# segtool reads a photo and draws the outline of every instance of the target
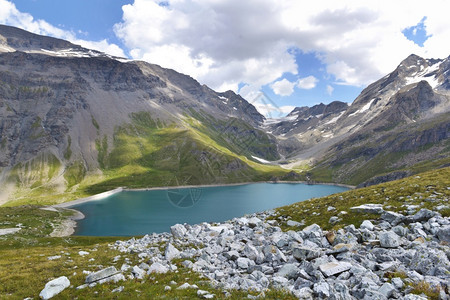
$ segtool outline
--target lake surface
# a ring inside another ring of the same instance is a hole
[[[169,232],[172,225],[179,223],[195,224],[205,222],[221,222],[248,214],[262,211],[309,199],[315,197],[320,197],[349,190],[345,187],[326,185],[311,185],[295,183],[254,183],[245,185],[178,189],[139,191],[124,191],[101,200],[92,201],[73,206],[71,207],[80,211],[85,215],[85,219],[77,221],[76,235],[91,236],[122,236],[141,235],[164,232]]]

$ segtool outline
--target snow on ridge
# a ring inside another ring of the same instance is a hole
[[[337,116],[333,118],[325,123],[324,124],[324,125],[333,124],[331,123],[336,123],[336,121],[346,112],[344,111],[342,112]]]
[[[360,113],[362,113],[368,110],[369,110],[370,107],[375,99],[374,97],[373,99],[372,99],[361,108],[353,113],[348,115],[350,117]]]
[[[270,163],[270,162],[266,160],[252,155],[252,158],[262,163],[267,163],[265,164],[269,163]]]
[[[223,103],[224,101],[227,102],[229,101],[229,99],[223,96],[218,96],[218,98],[224,100]]]
[[[423,68],[418,72],[417,72],[410,76],[405,78],[406,83],[407,85],[419,82],[423,80],[427,81],[433,89],[439,85],[439,82],[435,75],[433,76],[426,76],[429,74],[439,69],[440,65],[441,65],[442,61],[440,61],[423,69]]]

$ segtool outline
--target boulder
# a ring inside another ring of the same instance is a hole
[[[176,224],[172,226],[171,226],[170,230],[174,238],[178,239],[182,239],[186,235],[187,231],[184,225],[180,224]]]
[[[382,294],[387,298],[390,298],[394,292],[395,290],[394,286],[391,284],[386,282],[380,287],[378,291]]]
[[[368,220],[364,220],[360,226],[361,229],[366,229],[370,231],[373,231],[374,227],[374,225]]]
[[[177,249],[170,243],[168,243],[166,248],[165,251],[165,258],[169,261],[173,260],[171,259],[179,258],[181,254],[181,252]]]
[[[432,211],[428,209],[422,209],[417,212],[417,213],[410,217],[407,218],[413,222],[423,222],[427,221],[433,217],[437,216],[439,214],[436,212]]]
[[[113,266],[106,268],[96,272],[90,273],[86,278],[85,282],[89,284],[94,282],[99,281],[106,278],[110,277],[119,273],[115,267]]]
[[[294,264],[286,263],[288,264],[284,264],[277,273],[276,275],[278,276],[285,277],[289,279],[295,279],[298,277],[299,269],[295,264]]]
[[[438,238],[441,242],[445,242],[450,243],[450,225],[445,225],[438,229],[436,234]]]
[[[396,248],[400,246],[400,238],[397,234],[392,231],[386,231],[388,232],[383,232],[379,234],[379,239],[381,247],[386,248]]]
[[[405,220],[405,216],[399,213],[398,213],[391,211],[386,211],[381,215],[381,219],[390,223],[390,224],[394,226],[404,221]]]
[[[132,272],[135,278],[139,279],[143,279],[143,278],[146,274],[146,272],[144,270],[137,266],[134,266],[132,270]]]
[[[45,285],[44,289],[40,292],[39,296],[43,299],[49,299],[53,297],[61,292],[65,289],[70,286],[70,282],[68,278],[66,276],[62,276],[50,281]]]
[[[346,262],[328,262],[330,263],[321,264],[319,267],[320,271],[327,277],[329,277],[343,272],[349,270],[352,266],[350,263]]]
[[[168,267],[165,266],[158,262],[154,262],[149,268],[147,272],[148,274],[155,273],[167,273],[169,271]]]
[[[288,225],[286,226],[295,227],[299,227],[303,225],[304,224],[296,221],[290,220],[288,220],[286,224]]]
[[[251,217],[253,218],[248,219],[248,226],[251,228],[253,228],[260,224],[262,221],[262,220],[256,217]]]
[[[383,205],[379,204],[365,204],[358,206],[349,208],[352,211],[366,213],[378,214],[382,214],[384,212],[383,207]]]
[[[300,261],[307,260],[311,260],[317,258],[321,256],[321,252],[320,249],[313,248],[307,247],[301,246],[303,247],[297,247],[293,249],[292,254],[294,258]]]

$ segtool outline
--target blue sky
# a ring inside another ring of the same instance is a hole
[[[256,101],[255,106],[263,113],[279,116],[287,113],[296,106],[311,106],[320,102],[327,103],[335,100],[352,102],[364,87],[392,71],[402,60],[412,53],[428,58],[441,58],[449,56],[450,24],[446,12],[450,6],[446,0],[431,0],[426,6],[420,0],[410,0],[406,6],[394,1],[344,1],[324,0],[312,6],[302,0],[213,0],[196,1],[192,0],[163,1],[144,0],[0,0],[0,23],[16,26],[37,33],[63,38],[84,46],[117,55],[158,64],[189,75],[219,91],[231,89],[239,93],[252,103],[263,91],[272,101],[270,105]]]

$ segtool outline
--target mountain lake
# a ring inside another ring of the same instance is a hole
[[[252,184],[203,187],[181,188],[138,191],[123,191],[103,199],[70,206],[86,215],[84,219],[77,221],[75,235],[88,236],[124,236],[141,235],[164,232],[169,232],[172,225],[179,223],[195,224],[205,222],[221,222],[253,213],[271,209],[316,197],[320,197],[349,190],[347,187],[328,185],[309,185],[301,183],[250,183]]]

